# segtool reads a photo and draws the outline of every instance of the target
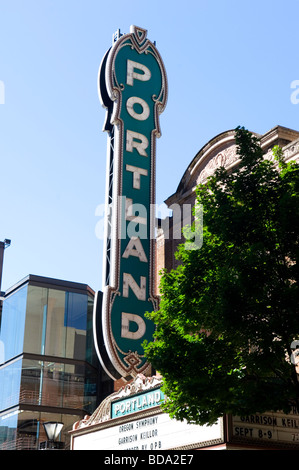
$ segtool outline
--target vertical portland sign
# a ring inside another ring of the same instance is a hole
[[[98,81],[100,101],[106,109],[106,119],[103,130],[108,132],[105,230],[104,243],[103,298],[98,292],[94,313],[94,335],[96,348],[101,364],[112,379],[132,377],[150,370],[142,346],[144,340],[151,341],[154,333],[154,323],[145,317],[145,312],[157,309],[157,298],[154,291],[154,227],[155,215],[151,210],[155,203],[155,162],[156,138],[160,136],[159,116],[165,108],[167,97],[167,77],[162,60],[154,44],[147,39],[147,30],[132,25],[129,33],[118,37],[103,59],[99,71]]]

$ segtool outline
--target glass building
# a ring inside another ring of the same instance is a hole
[[[0,450],[38,450],[40,443],[47,440],[42,423],[49,421],[55,421],[64,423],[60,438],[67,450],[69,443],[68,432],[75,422],[92,413],[100,401],[112,391],[109,379],[101,377],[98,360],[94,348],[92,329],[92,317],[94,293],[87,285],[29,275],[5,293],[2,314],[0,336]]]

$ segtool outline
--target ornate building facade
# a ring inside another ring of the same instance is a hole
[[[239,158],[235,141],[235,130],[228,130],[216,136],[203,146],[191,161],[184,173],[178,185],[176,192],[167,198],[165,203],[170,210],[173,209],[178,213],[183,214],[183,210],[176,210],[177,207],[183,208],[183,205],[187,205],[194,206],[196,199],[196,186],[205,182],[209,176],[213,174],[216,169],[222,166],[229,170],[238,165]],[[181,230],[184,224],[183,220],[172,216],[166,221],[160,222],[157,237],[157,263],[156,267],[157,283],[159,283],[159,271],[164,268],[170,270],[176,267],[178,262],[175,258],[175,252],[179,244],[183,242],[182,234]],[[255,133],[254,134],[258,139],[267,159],[273,159],[272,150],[275,145],[279,145],[283,150],[286,161],[294,160],[299,161],[299,132],[288,128],[284,127],[278,125],[262,135]],[[163,230],[163,226],[168,228]]]

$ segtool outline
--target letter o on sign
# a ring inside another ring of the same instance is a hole
[[[146,120],[149,117],[150,111],[148,104],[142,99],[138,97],[133,96],[127,100],[126,106],[127,110],[131,117],[138,120],[142,121]],[[142,113],[137,113],[134,109],[134,104],[137,104],[141,105],[142,109]]]

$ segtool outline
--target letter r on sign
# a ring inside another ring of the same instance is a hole
[[[126,151],[133,152],[134,147],[138,151],[139,155],[147,157],[147,153],[146,150],[149,145],[149,141],[148,141],[147,137],[140,133],[135,132],[130,130],[127,130],[126,137]]]

